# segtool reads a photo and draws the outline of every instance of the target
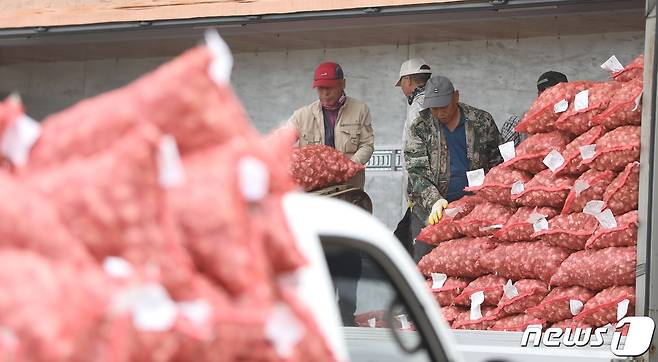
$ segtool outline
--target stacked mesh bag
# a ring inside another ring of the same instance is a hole
[[[506,162],[494,168],[484,178],[481,171],[469,171],[469,190],[475,194],[449,205],[441,222],[422,230],[417,239],[437,246],[417,264],[449,323],[456,329],[484,329],[506,331],[522,331],[530,324],[560,327],[598,327],[615,323],[624,316],[634,314],[641,112],[642,76],[642,55],[623,69],[613,57],[601,66],[613,72],[611,81],[601,82],[579,81],[559,84],[543,92],[533,104],[515,130],[531,135],[515,149],[512,142],[499,147]]]
[[[0,191],[7,202],[0,209],[0,358],[4,361],[308,361],[334,361],[339,359],[319,323],[319,315],[302,295],[295,278],[308,267],[306,257],[295,241],[283,213],[282,196],[296,188],[285,165],[291,163],[292,146],[296,135],[283,131],[265,140],[252,128],[229,83],[231,57],[222,40],[210,33],[208,45],[194,48],[123,88],[81,102],[38,123],[25,116],[19,97],[11,97],[0,104],[0,150],[8,166],[0,171]]]

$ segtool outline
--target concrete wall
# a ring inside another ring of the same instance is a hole
[[[335,60],[343,66],[347,80],[347,93],[366,102],[370,107],[374,121],[376,149],[399,148],[405,109],[404,99],[399,89],[394,88],[400,64],[409,57],[424,57],[435,73],[449,76],[460,91],[462,101],[491,112],[500,127],[511,113],[522,114],[529,106],[536,95],[535,82],[540,73],[550,69],[564,72],[571,80],[580,79],[604,80],[607,76],[598,66],[613,53],[624,63],[628,62],[643,50],[644,35],[640,33],[612,33],[598,35],[534,38],[511,40],[433,43],[398,46],[378,46],[342,49],[323,49],[285,52],[236,54],[233,83],[253,121],[261,131],[268,132],[290,116],[293,110],[314,100],[315,95],[310,83],[314,67],[323,60]],[[122,85],[167,60],[163,58],[143,59],[114,59],[49,63],[25,63],[0,67],[0,91],[18,90],[23,96],[30,114],[38,118],[67,106],[78,100]],[[373,198],[376,216],[393,230],[402,213],[401,172],[373,171],[367,174],[366,190]]]

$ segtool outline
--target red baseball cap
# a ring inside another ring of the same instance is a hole
[[[313,88],[321,87],[325,87],[332,88],[338,86],[340,82],[344,77],[343,71],[339,64],[332,62],[323,62],[315,69],[314,75]]]

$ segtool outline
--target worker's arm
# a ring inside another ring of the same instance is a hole
[[[362,118],[361,123],[361,135],[358,148],[355,153],[351,158],[351,160],[358,163],[365,164],[369,161],[373,153],[374,149],[374,136],[370,112],[368,106],[363,106],[365,107],[364,111],[361,115]]]
[[[413,122],[408,131],[404,147],[405,166],[409,176],[411,195],[411,199],[414,211],[421,220],[426,221],[435,203],[444,197],[440,194],[436,184],[434,175],[430,167],[430,158],[425,137],[428,135],[420,125],[420,117]]]
[[[299,132],[300,116],[300,112],[301,111],[297,110],[292,115],[284,124],[281,128],[291,128]]]
[[[486,173],[495,166],[503,162],[502,157],[500,153],[499,146],[503,143],[502,138],[493,118],[489,113],[485,113],[485,120],[487,125],[483,139],[485,141],[481,149],[484,155],[486,155],[488,162],[484,166]]]

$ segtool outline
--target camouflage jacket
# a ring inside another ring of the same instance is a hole
[[[427,220],[433,204],[447,193],[448,185],[450,178],[450,162],[446,139],[438,120],[431,115],[430,110],[426,109],[422,111],[418,118],[412,122],[404,148],[405,163],[410,182],[408,189],[410,200],[414,203],[413,212],[422,220]],[[459,102],[459,109],[467,119],[465,127],[467,146],[467,156],[470,163],[470,170],[483,168],[486,172],[503,161],[498,148],[501,143],[500,133],[491,115],[487,112]]]

